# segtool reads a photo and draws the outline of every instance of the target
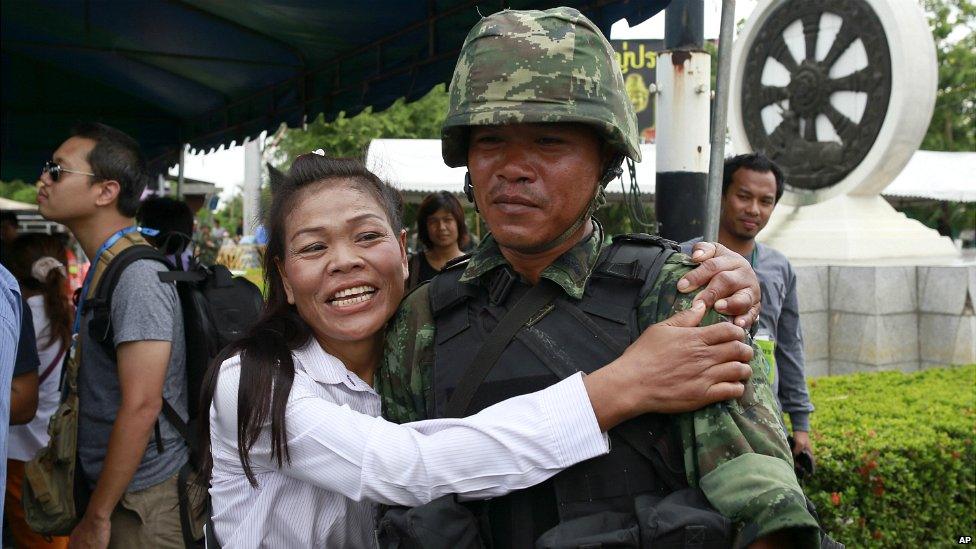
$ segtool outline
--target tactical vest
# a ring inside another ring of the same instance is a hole
[[[601,253],[580,301],[563,294],[532,318],[514,337],[476,392],[467,413],[472,414],[508,398],[542,389],[580,371],[590,373],[616,359],[640,333],[637,316],[639,300],[650,290],[667,258],[678,248],[671,242],[647,235],[621,235]],[[643,494],[660,497],[687,487],[682,448],[674,424],[666,415],[646,414],[610,430],[611,453],[576,465],[540,485],[487,502],[492,541],[495,547],[530,547],[547,530],[566,521],[603,513],[633,513],[635,497]],[[503,316],[530,287],[506,266],[495,269],[487,286],[460,282],[464,263],[447,268],[432,280],[429,291],[431,308],[436,325],[435,362],[430,417],[442,417],[446,405],[469,364],[458,357],[472,357]]]

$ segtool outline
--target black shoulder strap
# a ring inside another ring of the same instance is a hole
[[[96,288],[92,299],[85,301],[85,308],[92,311],[93,316],[89,324],[89,332],[93,338],[104,346],[111,356],[114,352],[114,346],[112,340],[111,311],[111,299],[123,272],[130,264],[143,259],[152,259],[162,263],[171,269],[172,267],[166,257],[153,247],[145,245],[133,245],[123,250],[109,262]]]
[[[558,285],[547,279],[543,278],[527,292],[501,318],[493,331],[487,337],[472,361],[462,375],[454,393],[446,405],[444,417],[463,417],[466,413],[475,393],[504,350],[515,335],[529,320],[532,316],[552,302],[563,291]]]
[[[621,278],[635,278],[653,283],[664,264],[674,253],[680,251],[680,247],[672,241],[655,236],[639,233],[614,236],[612,243],[603,255],[595,271],[604,275]],[[653,251],[657,252],[652,261],[647,261]]]
[[[164,398],[162,402],[162,414],[166,419],[178,432],[191,450],[195,449],[196,442],[191,435],[189,426],[179,415],[169,402]]]

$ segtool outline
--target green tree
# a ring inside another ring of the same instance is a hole
[[[25,183],[21,180],[15,180],[7,182],[0,180],[0,197],[1,197],[29,204],[36,204],[37,191],[35,186]]]
[[[922,0],[936,46],[939,76],[936,103],[931,122],[921,148],[928,150],[959,151],[976,151],[976,4],[971,0]]]
[[[223,229],[225,229],[230,235],[234,235],[237,227],[242,223],[243,215],[243,198],[241,192],[239,191],[224,203],[222,208],[216,211],[211,211],[207,208],[203,208],[197,213],[196,217],[200,226],[213,226],[213,220],[219,220]]]
[[[353,157],[363,157],[371,140],[377,138],[439,138],[441,125],[446,115],[448,104],[446,87],[442,84],[435,87],[422,98],[408,104],[401,98],[383,112],[374,113],[370,107],[353,117],[347,117],[344,112],[331,122],[326,122],[321,115],[304,129],[288,129],[276,144],[275,163],[282,169],[287,169],[296,157],[320,148],[332,156]]]

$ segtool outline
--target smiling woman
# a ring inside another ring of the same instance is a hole
[[[361,179],[339,177],[318,182],[298,190],[295,203],[284,224],[285,244],[284,256],[277,263],[288,303],[295,306],[299,315],[307,322],[313,336],[325,351],[340,359],[347,368],[372,385],[372,375],[379,358],[381,329],[394,312],[403,296],[403,279],[406,275],[405,235],[399,222],[399,204],[387,200],[394,211],[385,211],[381,204],[385,187],[377,180],[365,188]]]

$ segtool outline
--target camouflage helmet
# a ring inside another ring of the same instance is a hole
[[[456,167],[467,165],[468,126],[501,125],[517,123],[570,122],[589,124],[621,155],[640,161],[636,116],[626,92],[623,77],[610,44],[598,28],[576,9],[560,7],[543,11],[531,10],[505,10],[480,20],[468,34],[462,48],[449,89],[449,111],[442,128],[442,155],[447,166]]]

